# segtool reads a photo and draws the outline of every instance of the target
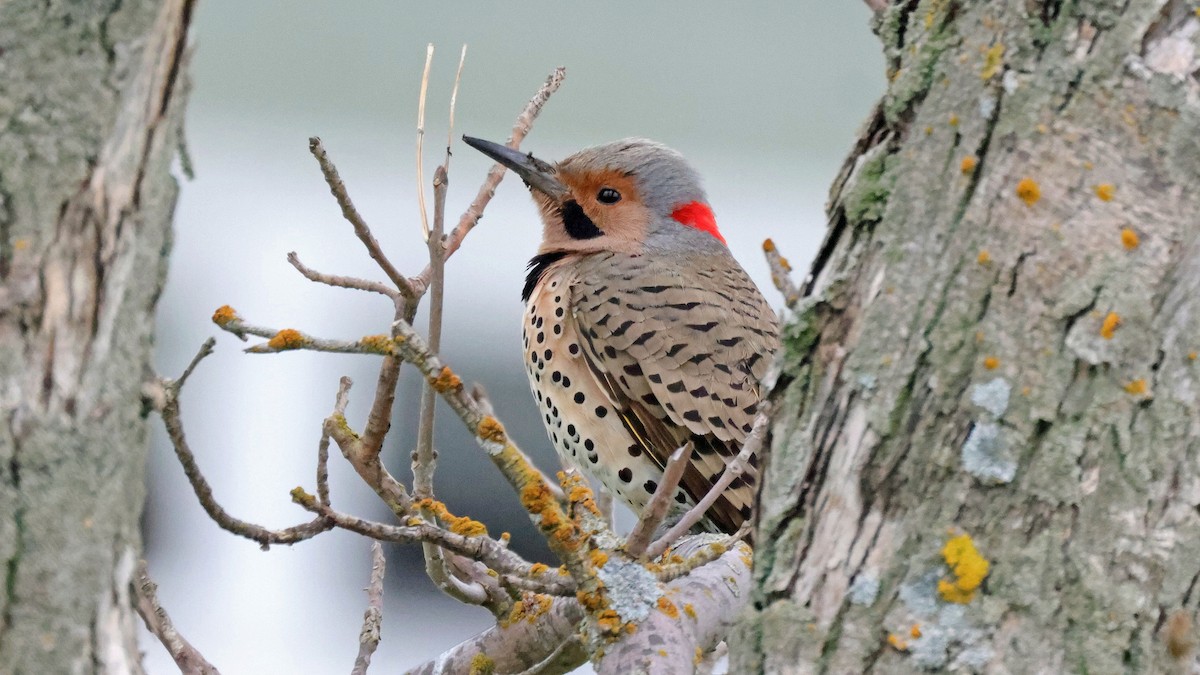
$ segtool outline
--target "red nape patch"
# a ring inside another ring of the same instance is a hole
[[[684,225],[709,233],[723,243],[727,245],[726,241],[718,230],[713,212],[708,205],[698,201],[694,201],[677,208],[672,213],[672,218]]]

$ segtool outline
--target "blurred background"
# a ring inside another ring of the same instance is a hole
[[[192,85],[185,132],[196,179],[182,182],[170,276],[160,304],[157,366],[164,375],[177,376],[205,338],[220,332],[209,321],[214,308],[228,303],[254,323],[342,339],[387,332],[392,311],[386,298],[310,284],[286,263],[289,250],[320,271],[382,279],[343,219],[306,147],[309,135],[322,137],[356,204],[399,269],[414,274],[425,264],[415,194],[415,116],[426,43],[437,45],[427,102],[426,179],[444,154],[448,103],[461,44],[470,45],[458,99],[447,211],[451,225],[473,197],[490,164],[456,138],[464,133],[503,142],[523,105],[556,65],[567,66],[567,81],[545,108],[523,148],[551,161],[590,145],[630,136],[648,136],[682,151],[704,176],[712,205],[731,248],[771,300],[781,305],[761,255],[761,241],[771,236],[802,273],[824,234],[823,207],[829,185],[884,83],[880,49],[863,2],[613,2],[602,6],[550,3],[243,2],[204,0],[195,15]],[[181,631],[224,673],[347,672],[355,657],[369,571],[369,541],[336,531],[295,546],[263,550],[218,528],[203,514],[156,419],[145,527],[146,554],[162,600]],[[356,380],[347,417],[361,430],[378,370],[376,358],[297,353],[252,357],[232,335],[220,334],[216,351],[190,380],[182,400],[188,437],[221,505],[238,517],[277,528],[308,520],[287,494],[297,484],[313,491],[316,444],[342,374]],[[483,382],[514,438],[548,471],[557,464],[527,390],[520,351],[520,287],[541,230],[526,189],[509,175],[477,228],[449,264],[443,357],[466,379]],[[424,576],[418,547],[389,547],[383,639],[373,663],[379,673],[415,665],[491,624],[488,613],[441,597]],[[493,533],[512,531],[514,549],[552,563],[507,486],[445,407],[440,410],[438,494],[454,512],[482,519]],[[420,379],[406,372],[385,454],[391,472],[407,480]],[[331,465],[333,503],[341,510],[386,521],[388,513],[334,450]],[[142,635],[152,673],[176,672],[163,648]]]

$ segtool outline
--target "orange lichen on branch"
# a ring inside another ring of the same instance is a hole
[[[952,113],[948,119],[948,124],[952,127],[958,127],[960,120],[957,114]]]
[[[1109,312],[1102,321],[1100,332],[1101,337],[1107,340],[1111,340],[1114,336],[1115,330],[1120,326],[1121,322],[1120,316],[1114,312]]]
[[[608,563],[608,554],[603,551],[597,550],[593,550],[588,553],[591,564],[595,568],[602,568]]]
[[[456,391],[461,389],[463,385],[462,381],[448,366],[444,366],[436,377],[429,378],[430,383],[433,388],[440,393],[445,393],[451,391]]]
[[[623,631],[623,623],[620,617],[615,610],[610,609],[606,609],[597,614],[596,623],[600,630],[610,636],[617,636]]]
[[[391,351],[392,340],[391,336],[381,334],[376,335],[372,335],[361,338],[360,343],[368,352],[379,354],[389,354]]]
[[[1018,183],[1016,187],[1016,195],[1029,206],[1033,206],[1041,198],[1040,188],[1037,182],[1030,177],[1024,177]]]
[[[772,239],[768,238],[762,243],[762,248],[765,253],[772,253],[776,251],[776,247]]]
[[[912,638],[916,639],[922,637],[922,632],[919,624],[914,624],[910,630],[910,634]]]
[[[672,619],[678,619],[679,615],[678,609],[674,603],[670,599],[665,596],[660,596],[657,602],[658,609]]]
[[[987,265],[991,261],[991,257],[989,251],[984,249],[978,253],[977,258],[977,263],[981,265]]]
[[[908,645],[906,641],[898,635],[894,633],[889,633],[887,636],[886,641],[889,646],[898,651],[908,651]]]
[[[278,332],[267,342],[267,346],[274,350],[279,351],[299,349],[305,345],[307,341],[303,334],[296,330],[292,329],[283,329]]]
[[[567,496],[569,502],[573,507],[586,509],[597,516],[601,516],[601,512],[595,502],[594,493],[584,480],[581,475],[575,472],[559,472],[558,477],[563,491]]]
[[[502,424],[494,417],[489,415],[484,417],[477,427],[476,432],[478,437],[483,440],[495,443],[502,444],[507,443],[506,433]]]
[[[943,547],[941,553],[946,563],[950,566],[953,580],[943,579],[938,581],[938,590],[943,599],[949,602],[964,604],[970,602],[989,571],[990,563],[979,552],[970,536],[965,533],[950,538]]]
[[[217,325],[223,327],[232,322],[240,319],[235,310],[230,305],[223,305],[216,310],[212,316],[212,321]]]
[[[1200,353],[1196,352],[1197,351],[1193,351],[1188,353],[1187,358],[1191,361],[1196,361],[1199,356],[1200,358]]]
[[[1115,195],[1115,185],[1108,183],[1103,183],[1094,186],[1093,190],[1097,197],[1103,201],[1107,202],[1112,200]]]
[[[1131,395],[1140,396],[1145,395],[1148,391],[1148,387],[1144,378],[1138,378],[1133,380],[1124,386],[1124,390]]]
[[[545,564],[541,563],[535,563],[530,567],[529,572],[531,576],[537,576],[542,574],[548,571],[549,567]]]
[[[683,608],[685,615],[694,620],[697,618],[694,606],[690,603],[684,603]]]
[[[1122,244],[1128,251],[1136,248],[1139,246],[1140,240],[1136,232],[1132,229],[1127,227],[1122,229],[1121,234],[1121,240]]]
[[[537,593],[525,593],[518,602],[516,602],[508,616],[499,622],[502,627],[511,626],[523,621],[533,624],[552,607],[552,597],[545,594]]]
[[[983,363],[984,368],[988,370],[994,370],[998,368],[1000,364],[1000,360],[994,356],[988,356],[984,358]]]
[[[962,158],[960,165],[960,169],[963,174],[970,174],[975,170],[978,164],[978,158],[973,155],[967,155]]]
[[[429,498],[418,500],[416,506],[423,511],[427,511],[449,525],[450,531],[465,537],[484,536],[488,533],[485,525],[468,517],[461,517],[453,515],[443,503]]]

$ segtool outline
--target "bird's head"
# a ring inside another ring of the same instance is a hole
[[[530,189],[545,225],[540,253],[614,251],[635,254],[680,251],[724,250],[725,245],[697,174],[679,152],[647,139],[627,139],[584,149],[553,165],[500,144],[464,136],[465,142],[519,175]]]

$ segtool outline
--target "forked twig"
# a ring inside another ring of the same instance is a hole
[[[690,441],[673,452],[666,463],[660,485],[642,511],[638,521],[625,543],[625,551],[634,558],[641,557],[668,513],[672,499],[691,458],[693,445]]]
[[[658,558],[674,542],[685,534],[702,519],[709,509],[736,478],[744,473],[750,466],[750,459],[761,447],[768,422],[767,411],[761,410],[738,455],[726,465],[721,475],[704,496],[690,509],[661,537],[646,549],[645,554],[650,559]]]
[[[431,66],[434,50],[434,45],[430,42],[427,46],[426,59],[421,82],[418,110],[416,149],[417,191],[418,204],[424,241],[429,242],[431,234],[424,190],[423,157],[424,124],[426,100]]]

